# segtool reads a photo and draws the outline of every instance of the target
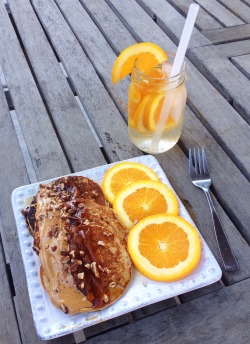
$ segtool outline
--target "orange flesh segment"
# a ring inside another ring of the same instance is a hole
[[[171,223],[164,223],[162,228],[160,228],[154,224],[148,226],[144,228],[140,234],[139,245],[139,250],[141,254],[149,260],[151,264],[159,268],[170,268],[176,266],[181,261],[185,261],[188,255],[189,246],[189,242],[186,233],[180,228],[176,225]],[[154,235],[151,235],[153,231]],[[178,255],[175,253],[178,252]]]

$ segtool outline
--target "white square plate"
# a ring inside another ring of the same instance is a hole
[[[12,202],[22,256],[25,269],[30,300],[35,326],[38,334],[41,339],[46,340],[65,335],[79,330],[103,321],[113,318],[159,301],[173,297],[205,286],[213,283],[220,279],[222,274],[221,270],[213,255],[202,237],[202,253],[199,265],[192,274],[180,281],[170,283],[153,281],[146,278],[134,268],[131,281],[125,293],[113,304],[101,311],[87,313],[75,315],[64,314],[61,310],[57,309],[51,302],[48,295],[41,285],[39,270],[40,266],[38,257],[32,248],[33,242],[33,238],[30,234],[27,227],[24,216],[21,214],[21,210],[26,208],[32,198],[38,192],[40,182],[20,187],[15,189],[12,194]],[[127,160],[141,163],[153,169],[158,175],[161,181],[173,189],[158,162],[153,156],[148,155]],[[106,171],[113,164],[111,164],[76,173],[73,175],[81,175],[89,178],[100,184]],[[195,226],[188,213],[178,197],[179,204],[179,215],[184,218]],[[52,180],[41,182],[46,184]]]

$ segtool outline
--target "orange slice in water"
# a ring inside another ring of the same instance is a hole
[[[151,131],[154,131],[157,123],[159,119],[165,96],[164,94],[152,94],[147,104],[147,108],[145,109],[143,121],[144,125]],[[165,129],[169,128],[175,125],[175,122],[171,116],[171,114],[169,114],[165,124]]]
[[[129,117],[133,118],[133,115],[137,108],[142,98],[141,92],[140,91],[138,87],[136,87],[132,82],[129,87],[128,98],[128,105]]]
[[[142,133],[145,133],[147,130],[145,126],[144,127],[144,122],[145,110],[149,101],[151,97],[151,95],[149,94],[145,95],[142,100],[139,104],[133,116],[130,116],[129,123]]]

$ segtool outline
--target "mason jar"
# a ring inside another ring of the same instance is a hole
[[[131,83],[129,88],[128,101],[128,130],[130,138],[134,145],[144,152],[155,154],[165,152],[174,146],[180,138],[182,130],[187,94],[185,81],[186,79],[185,64],[183,63],[180,73],[172,77],[169,77],[175,55],[167,52],[168,60],[146,73],[140,71],[139,61],[136,60],[131,77]],[[160,126],[161,130],[159,132],[159,119],[161,116],[161,122]]]

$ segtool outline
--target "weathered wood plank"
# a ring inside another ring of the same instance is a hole
[[[233,105],[242,115],[245,120],[250,124],[250,99],[246,90],[250,88],[250,80],[243,74],[227,59],[220,55],[220,46],[211,46],[209,47],[203,47],[191,49],[189,52],[189,57],[190,59],[208,79],[214,86],[222,94],[227,98],[232,99]],[[249,51],[250,49],[250,43],[249,45]]]
[[[226,43],[241,40],[249,39],[250,37],[250,24],[243,24],[245,25],[240,25],[226,28],[222,28],[214,30],[209,29],[205,31],[203,31],[203,33],[213,44]]]
[[[215,0],[209,0],[211,1],[203,0],[196,0],[196,2],[202,6],[207,12],[222,24],[222,25],[227,27],[237,25],[244,24],[244,22],[227,9],[225,7]]]
[[[244,74],[250,79],[250,54],[245,54],[247,55],[232,57],[231,60],[240,71]]]
[[[13,189],[21,185],[29,184],[28,177],[20,148],[8,108],[6,100],[1,88],[0,90],[0,136],[1,140],[0,161],[0,173],[2,182],[0,184],[0,190],[1,228],[1,233],[5,254],[6,260],[10,265],[16,295],[14,299],[22,342],[27,343],[42,343],[39,339],[34,328],[33,321],[28,294],[25,275],[23,265],[21,259],[21,254],[16,231],[16,227],[13,215],[11,201],[11,193]],[[8,317],[9,325],[2,332],[7,339],[10,338],[10,344],[16,341],[13,339],[17,337],[15,322],[11,323]],[[3,294],[1,288],[1,303],[6,296],[6,301],[10,300],[8,294]],[[8,310],[10,317],[12,311],[10,307]],[[4,318],[4,313],[1,317]],[[5,321],[2,318],[1,322]],[[5,343],[5,340],[0,342]],[[18,173],[16,172],[18,166]]]
[[[0,61],[15,108],[25,138],[38,180],[42,180],[67,173],[69,170],[64,154],[43,103],[35,82],[33,78],[11,23],[4,5],[0,3],[0,15],[1,19],[0,32],[1,37],[0,44]]]
[[[47,344],[75,344],[76,342],[73,334],[69,334],[71,335],[68,335],[61,337],[53,339],[46,341]]]
[[[250,54],[250,40],[248,39],[246,40],[231,42],[224,44],[217,45],[212,48],[219,54],[221,58],[229,58],[229,59],[233,56],[238,56],[243,55]]]
[[[245,22],[248,23],[250,23],[250,7],[243,3],[242,1],[238,0],[220,0],[218,1],[222,4],[229,10],[234,14]]]
[[[134,39],[132,35],[127,31],[118,18],[110,8],[105,1],[94,0],[90,1],[86,0],[80,0],[80,2],[96,25],[98,27],[109,44],[117,54],[129,46]],[[117,29],[115,36],[113,30],[114,26]]]
[[[159,0],[157,1],[153,0],[136,0],[151,16],[156,15],[157,23],[168,36],[178,45],[183,29],[185,21],[185,17],[184,17],[173,7],[165,0]],[[189,48],[211,44],[211,42],[200,32],[194,27],[192,34],[192,38],[189,44]]]
[[[189,292],[178,296],[181,302],[182,303],[187,302],[201,296],[201,295],[205,295],[209,293],[213,292],[222,288],[223,287],[221,281],[219,281],[217,282],[212,284],[208,286],[192,291]]]
[[[161,29],[148,15],[141,7],[138,3],[132,0],[127,0],[126,3],[122,1],[116,0],[105,0],[113,10],[118,17],[127,28],[130,33],[131,31],[138,41],[146,41],[153,42],[161,46],[163,50],[169,51],[176,52],[176,46],[173,42]],[[114,30],[112,35],[116,35],[116,30]],[[145,35],[142,33],[145,32]]]
[[[43,25],[69,76],[89,116],[94,127],[98,133],[107,155],[111,161],[123,160],[132,156],[141,155],[140,151],[135,148],[129,140],[126,128],[126,124],[113,102],[80,45],[76,40],[75,36],[69,27],[59,9],[55,3],[47,0],[42,2],[34,0],[32,2]]]
[[[22,153],[28,176],[30,183],[34,183],[38,182],[33,165],[25,140],[20,124],[17,117],[15,109],[10,111],[12,121],[14,126],[15,130],[18,140]]]
[[[4,259],[4,254],[1,239],[0,242],[0,269],[1,273],[0,286],[1,293],[0,302],[0,308],[3,313],[1,317],[0,326],[0,343],[11,344],[15,343],[17,344],[21,344],[21,341],[17,321],[14,308],[12,296],[10,290],[10,286],[8,281],[6,267]],[[8,317],[4,316],[6,309],[8,313]]]
[[[107,41],[92,19],[78,0],[73,0],[70,2],[66,0],[55,0],[59,7],[84,50],[97,72],[108,89],[113,95],[113,99],[116,103],[116,104],[122,112],[127,112],[127,101],[128,79],[124,82],[114,85],[111,80],[111,72],[114,62],[117,57],[113,50],[109,45]],[[103,19],[104,23],[107,15],[110,16],[111,9],[104,3],[107,7],[102,8],[102,3],[99,2],[99,5],[96,4],[104,17]],[[110,11],[105,12],[106,8]],[[112,36],[111,35],[109,39],[110,41]]]
[[[248,326],[250,314],[249,299],[250,301],[250,279],[220,290],[189,302],[156,314],[152,317],[148,317],[104,334],[88,340],[88,344],[101,343],[127,343],[131,342],[140,343],[161,343],[176,344],[191,343],[195,342],[204,344],[219,343],[236,344],[234,343],[249,344],[250,331]]]
[[[86,337],[84,331],[82,330],[80,330],[73,333],[74,340],[74,343],[78,344],[82,343],[86,341]]]
[[[201,30],[205,30],[221,28],[223,26],[211,16],[202,8],[200,8],[199,11],[196,21],[196,26]],[[190,4],[194,2],[191,0],[168,0],[169,4],[170,3],[183,14],[187,15]]]
[[[103,322],[102,322],[96,325],[89,327],[83,330],[87,339],[94,336],[105,332],[111,329],[114,329],[123,325],[128,324],[128,319],[127,315],[123,315],[107,321]]]
[[[146,307],[141,308],[132,312],[133,318],[134,320],[138,320],[147,316],[154,314],[172,307],[176,306],[176,302],[174,298],[172,298],[170,299],[164,300],[148,306]]]
[[[41,90],[48,106],[59,136],[69,160],[74,170],[78,171],[104,164],[105,160],[97,144],[79,107],[64,75],[53,52],[51,47],[29,1],[25,0],[18,1],[12,0],[8,2],[16,25],[27,53]],[[22,11],[19,10],[21,5]]]

